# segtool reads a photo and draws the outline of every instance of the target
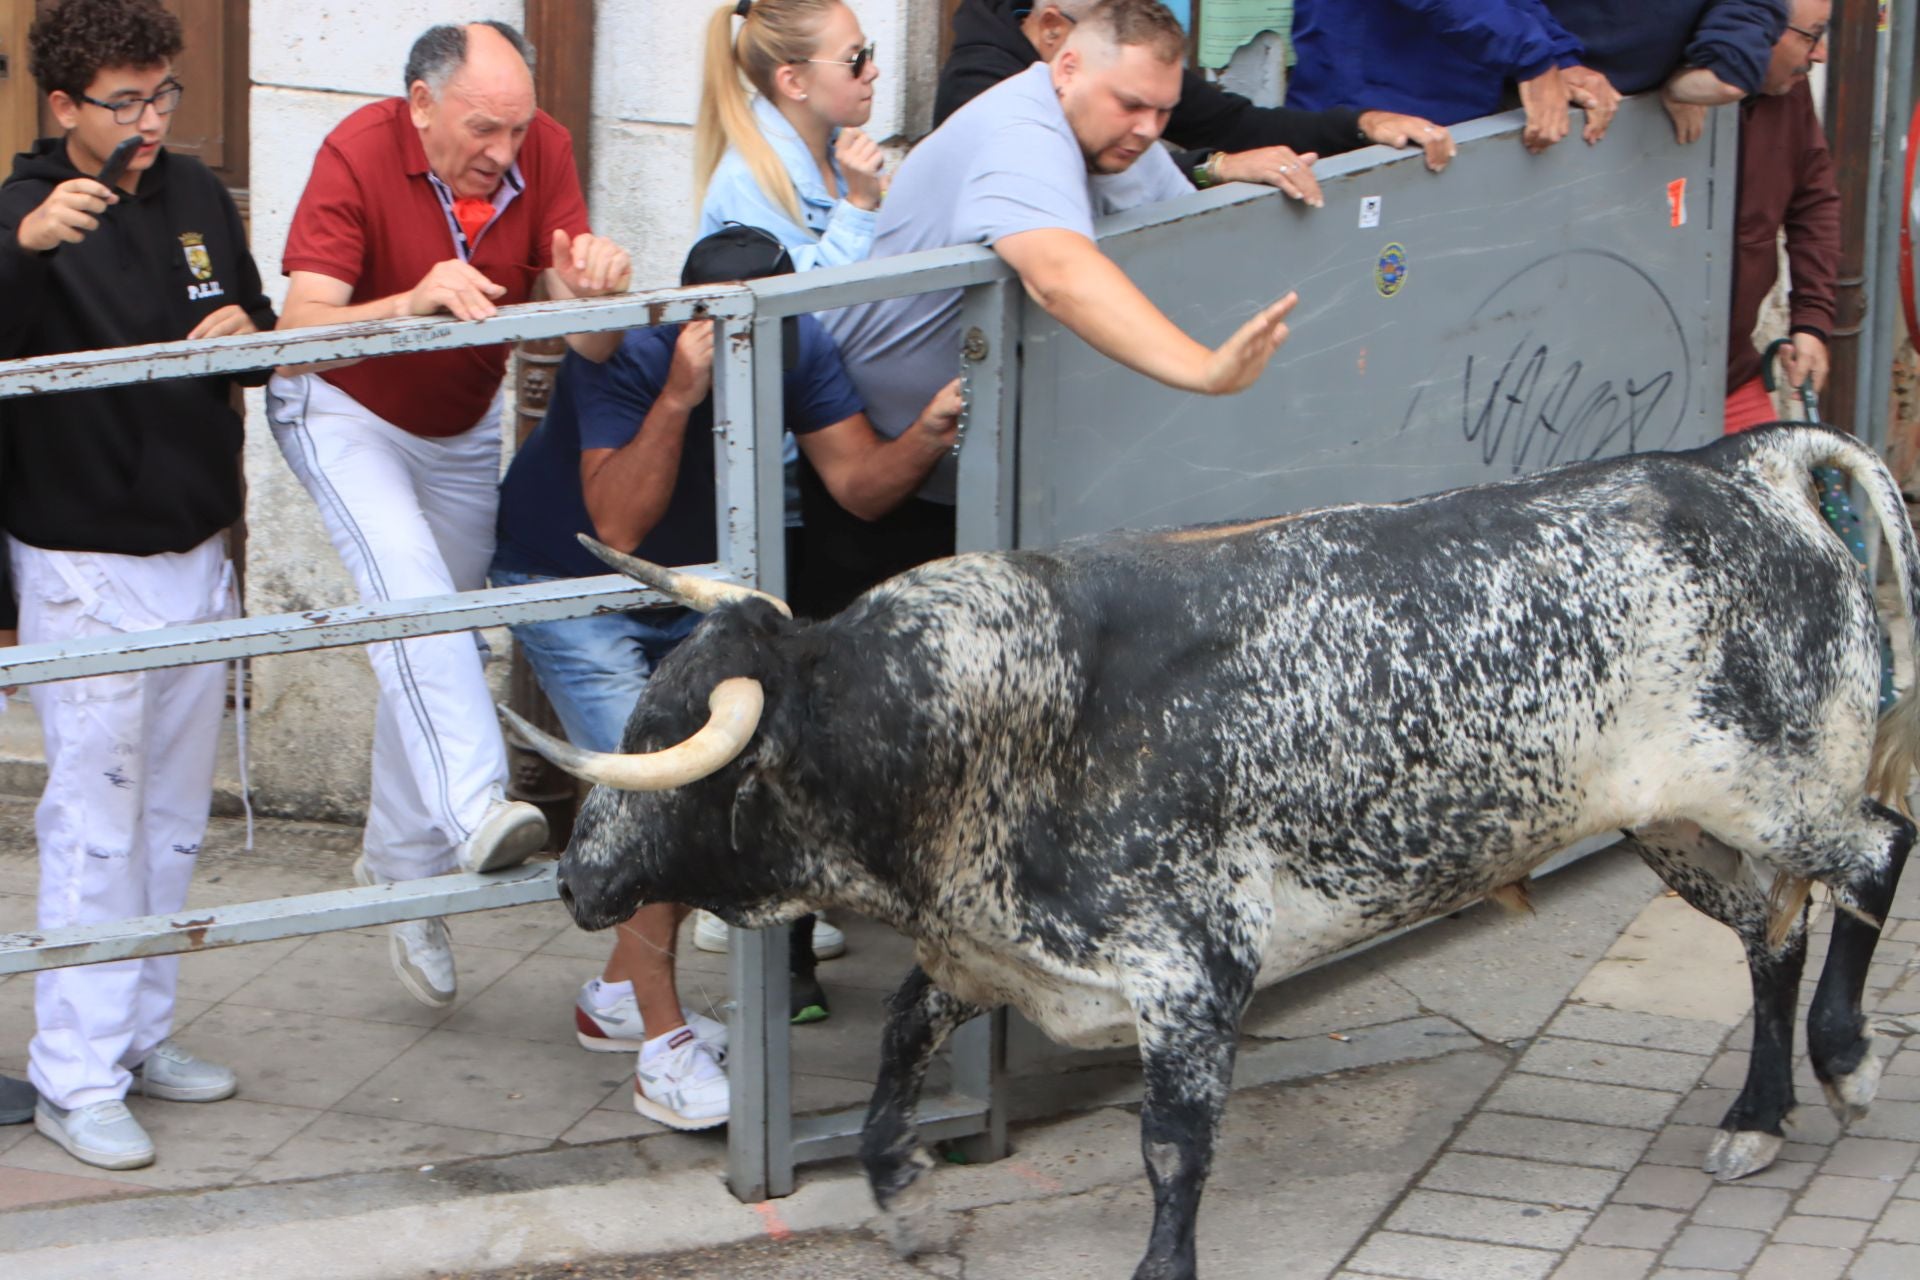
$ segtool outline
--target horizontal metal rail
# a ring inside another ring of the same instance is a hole
[[[542,863],[484,875],[461,873],[388,884],[241,903],[62,929],[0,934],[0,975],[190,952],[548,901],[557,898],[556,863]]]
[[[857,1154],[863,1133],[866,1107],[857,1107],[793,1118],[792,1125],[793,1156],[796,1163],[835,1159]],[[948,1094],[919,1101],[913,1120],[923,1142],[930,1143],[973,1136],[984,1131],[989,1111],[988,1102],[964,1094]]]
[[[193,377],[243,373],[278,367],[490,345],[681,322],[708,317],[742,318],[753,314],[753,298],[744,286],[730,285],[688,289],[658,289],[603,298],[533,303],[504,307],[489,319],[463,322],[442,315],[281,330],[200,341],[181,341],[0,361],[0,399]]]
[[[446,595],[186,625],[172,628],[0,649],[0,687],[348,646],[501,625],[582,617],[646,607],[671,605],[673,601],[619,574],[589,578],[565,579]],[[682,572],[727,581],[734,580],[717,565],[690,566]]]
[[[1009,277],[1013,272],[989,248],[965,246],[734,285],[649,290],[603,298],[532,303],[503,307],[490,319],[462,322],[443,315],[280,330],[193,342],[183,341],[0,361],[0,399],[193,377],[247,373],[269,368],[462,348],[685,322],[697,319],[778,318],[933,291],[956,289]]]

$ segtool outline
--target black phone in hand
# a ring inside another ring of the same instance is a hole
[[[97,180],[110,189],[116,188],[118,182],[124,175],[143,141],[138,134],[125,139],[116,145],[97,176]]]

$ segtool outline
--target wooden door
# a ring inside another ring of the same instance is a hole
[[[248,0],[165,0],[165,6],[181,17],[186,45],[175,69],[186,90],[167,144],[171,149],[196,156],[223,179],[245,206],[245,191],[248,184],[248,111],[250,83],[248,69]],[[37,97],[39,137],[59,132],[43,97]],[[56,0],[35,0],[38,12],[52,8]],[[25,79],[23,51],[13,75]],[[26,144],[17,137],[11,138],[17,149]]]

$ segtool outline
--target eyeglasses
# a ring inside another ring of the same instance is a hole
[[[105,101],[82,94],[75,95],[78,100],[111,111],[114,123],[122,125],[137,124],[150,105],[158,115],[167,116],[177,110],[184,90],[180,83],[172,82],[164,85],[151,97],[118,98],[111,101]]]
[[[1816,31],[1810,31],[1793,25],[1789,23],[1786,29],[1808,40],[1810,50],[1817,48],[1828,39],[1830,32],[1828,28],[1822,28]]]
[[[809,58],[799,61],[810,63],[825,63],[848,66],[854,79],[859,79],[868,65],[875,59],[876,44],[870,43],[856,52],[852,60],[844,60]]]

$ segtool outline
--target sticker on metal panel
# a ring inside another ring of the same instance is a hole
[[[1667,183],[1667,197],[1670,226],[1677,229],[1686,224],[1686,197],[1687,179],[1681,178]]]
[[[1391,243],[1382,250],[1376,264],[1376,285],[1381,297],[1391,297],[1399,292],[1405,281],[1408,269],[1407,251],[1400,243]]]
[[[1358,225],[1360,229],[1371,229],[1380,226],[1384,198],[1378,195],[1361,197]]]

